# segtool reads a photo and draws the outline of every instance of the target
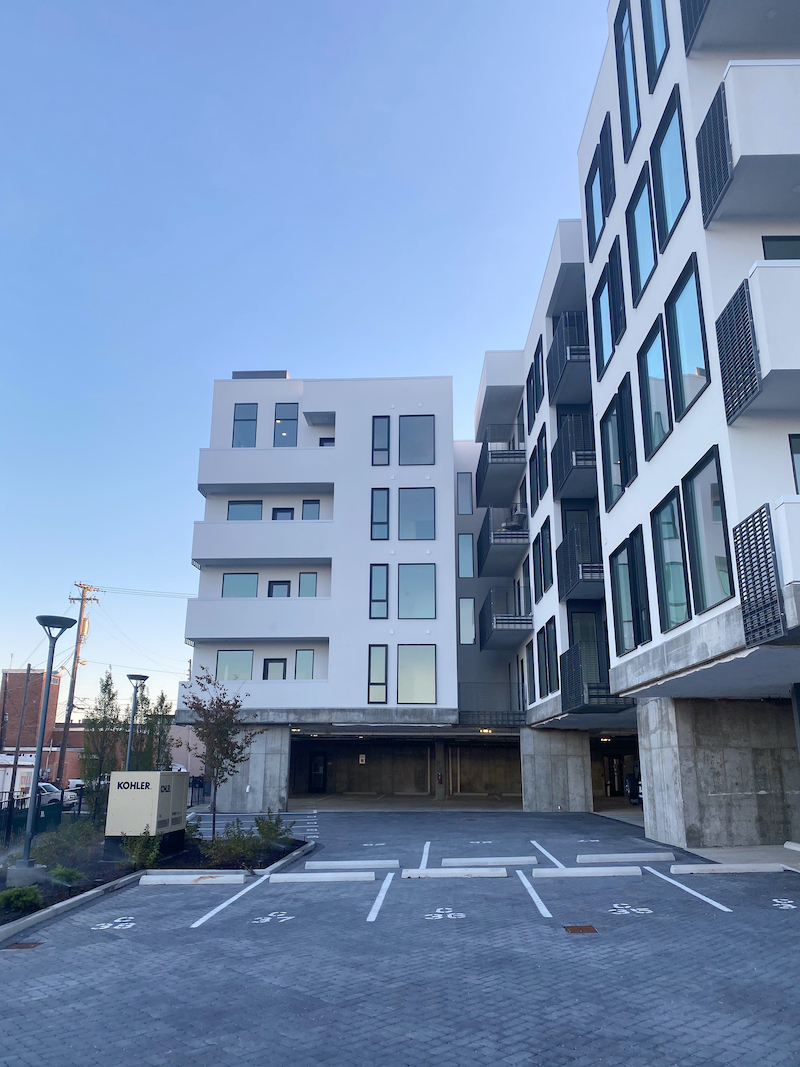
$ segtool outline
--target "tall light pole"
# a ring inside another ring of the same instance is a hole
[[[148,676],[131,674],[126,675],[133,686],[133,696],[129,729],[126,763],[125,769],[127,773],[130,769],[131,758],[132,752],[132,745],[137,705],[138,689],[139,685],[147,681]]]
[[[49,640],[48,658],[41,705],[37,744],[29,797],[26,829],[22,859],[17,861],[16,867],[31,867],[35,865],[29,860],[38,800],[39,776],[51,685],[55,646],[59,638],[66,630],[75,625],[76,621],[74,618],[40,615],[35,619],[44,630]]]

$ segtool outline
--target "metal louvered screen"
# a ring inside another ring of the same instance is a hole
[[[784,636],[786,629],[769,505],[765,504],[732,529],[746,647],[753,647]]]
[[[724,83],[722,83],[700,128],[696,141],[702,212],[704,227],[708,226],[731,180],[733,171]]]
[[[709,0],[681,0],[681,11],[686,54],[688,55],[698,29],[709,3]]]
[[[761,377],[757,342],[753,319],[748,282],[746,278],[737,290],[716,321],[716,332],[720,363],[721,379],[727,419],[729,425],[744,411],[761,390]]]

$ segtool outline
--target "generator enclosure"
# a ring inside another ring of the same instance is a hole
[[[160,771],[146,772],[127,772],[117,771],[111,773],[105,834],[107,838],[118,838],[124,835],[131,837],[141,835],[147,827],[151,835],[168,834],[185,830],[186,822],[189,776],[187,772]]]

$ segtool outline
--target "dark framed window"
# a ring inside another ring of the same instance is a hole
[[[534,391],[534,365],[532,361],[530,365],[526,380],[526,399],[527,421],[527,430],[529,435],[532,433],[536,410]]]
[[[371,540],[389,540],[389,488],[372,488],[371,493]]]
[[[590,262],[594,258],[605,223],[615,199],[615,186],[610,113],[606,113],[598,145],[596,149],[585,185],[585,199],[587,223],[587,233]]]
[[[789,434],[790,453],[792,460],[795,488],[795,493],[800,495],[800,434]]]
[[[541,530],[542,587],[545,592],[552,586],[553,579],[552,552],[551,538],[550,518],[545,520]]]
[[[388,695],[388,645],[370,645],[368,651],[368,704],[386,704]]]
[[[554,616],[547,621],[546,626],[547,671],[548,687],[550,694],[559,690],[559,671],[556,630],[556,621]]]
[[[636,307],[647,284],[655,269],[657,260],[655,230],[654,228],[648,164],[645,164],[626,212],[626,225],[628,241],[633,306]]]
[[[400,465],[431,465],[435,463],[435,417],[431,415],[400,415],[399,420],[399,457],[398,461]]]
[[[286,680],[286,668],[287,662],[285,658],[265,658],[263,662],[263,668],[262,679],[271,681],[276,680]]]
[[[232,447],[249,447],[254,448],[256,444],[257,416],[257,403],[240,403],[234,405],[234,413],[232,443]]]
[[[398,539],[403,540],[428,540],[435,539],[435,490],[432,486],[422,488],[402,488],[398,490]]]
[[[295,653],[295,680],[313,680],[314,668],[314,649],[297,649]]]
[[[275,403],[275,417],[273,447],[296,447],[297,443],[298,409],[298,403]]]
[[[460,515],[469,515],[473,514],[473,495],[472,472],[459,472],[457,475],[457,513]]]
[[[800,260],[800,236],[763,236],[762,241],[763,253],[765,260]]]
[[[616,651],[618,656],[626,654],[639,645],[651,640],[650,618],[644,557],[642,527],[638,526],[610,557],[610,568]]]
[[[665,0],[641,0],[645,47],[645,53],[649,92],[652,93],[656,85],[667,54],[669,49],[669,36]]]
[[[320,500],[303,500],[302,505],[302,520],[319,520],[320,516]]]
[[[225,573],[222,579],[222,598],[248,598],[257,597],[258,585],[258,573]]]
[[[390,416],[373,416],[372,421],[372,466],[379,466],[389,465],[390,460]]]
[[[607,511],[611,510],[626,488],[637,477],[638,469],[635,445],[630,376],[626,373],[617,392],[600,421],[602,463],[605,507]]]
[[[475,644],[476,640],[475,609],[475,602],[474,598],[459,598],[459,643],[469,645]]]
[[[614,344],[611,320],[611,301],[608,263],[601,273],[599,281],[592,298],[592,306],[597,377],[601,378],[614,352]]]
[[[611,326],[614,348],[616,347],[624,334],[626,329],[626,314],[622,262],[621,258],[620,239],[616,237],[609,252],[608,271]]]
[[[645,456],[648,461],[672,431],[672,419],[667,371],[667,361],[662,318],[659,316],[638,353],[637,357],[644,437]]]
[[[688,549],[695,613],[702,613],[733,596],[733,578],[720,465],[718,451],[715,445],[682,480],[684,509],[686,520]]]
[[[435,563],[413,564],[400,564],[398,566],[398,589],[397,614],[399,619],[436,619],[436,590]]]
[[[680,420],[707,386],[710,376],[700,285],[696,257],[693,253],[665,304],[666,329],[675,419]]]
[[[335,447],[335,437],[320,437],[319,442],[319,447]]]
[[[533,640],[526,643],[525,652],[525,658],[527,681],[527,704],[531,704],[536,700],[536,695],[534,681],[535,676],[534,661],[534,651]]]
[[[289,598],[291,595],[291,582],[288,580],[268,581],[268,597],[273,598]]]
[[[246,501],[228,501],[227,516],[228,521],[260,521],[262,518],[262,500],[250,500]]]
[[[526,381],[527,426],[528,434],[532,432],[536,414],[542,402],[544,395],[544,367],[543,340],[540,335],[535,351],[533,359],[531,363]]]
[[[543,426],[538,436],[536,449],[537,453],[537,490],[539,499],[542,499],[548,487],[548,470],[547,457],[546,434],[546,428]]]
[[[624,161],[628,161],[640,127],[640,116],[634,44],[629,0],[623,0],[618,9],[614,25],[614,32],[620,107]]]
[[[691,615],[684,535],[677,487],[651,513],[651,518],[661,632],[666,632],[688,621]]]
[[[315,598],[317,594],[318,577],[317,572],[300,572],[298,583],[298,596],[305,598]]]
[[[533,558],[533,582],[534,598],[535,604],[539,602],[543,595],[542,554],[541,530],[534,539],[532,552]]]
[[[547,648],[546,629],[543,627],[538,630],[536,639],[537,643],[538,690],[540,698],[545,698],[548,694]]]
[[[216,681],[252,680],[253,650],[221,650],[217,652],[216,671]]]
[[[272,509],[272,521],[293,521],[294,517],[294,508],[290,507],[276,507]]]
[[[472,534],[468,533],[458,533],[457,577],[462,578],[469,579],[474,578],[474,539]]]
[[[532,516],[537,509],[539,504],[538,483],[538,451],[535,445],[529,458],[529,474],[530,512]]]
[[[663,252],[690,198],[688,169],[686,159],[679,90],[676,84],[655,135],[650,151],[655,209],[659,248]]]
[[[389,568],[387,564],[371,564],[370,569],[370,602],[369,615],[370,619],[388,619],[388,602]]]
[[[436,646],[432,644],[402,644],[397,646],[397,704],[436,704]]]

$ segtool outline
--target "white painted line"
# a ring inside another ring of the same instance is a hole
[[[354,870],[377,869],[399,868],[399,860],[365,860],[355,861],[306,861],[305,870]]]
[[[423,851],[422,857],[419,870],[423,870],[427,868],[428,858],[430,846],[431,842],[426,842],[424,846]]]
[[[706,864],[673,864],[670,868],[670,873],[683,875],[696,874],[731,874],[754,873],[781,873],[784,869],[784,865],[780,863],[731,863],[725,864],[710,863]]]
[[[638,866],[620,866],[618,867],[597,867],[565,868],[541,868],[532,870],[531,877],[536,878],[570,878],[593,877],[622,877],[641,876],[643,870]]]
[[[646,865],[645,870],[679,888],[686,892],[724,912],[730,913],[733,910],[725,906],[672,879],[650,867]]]
[[[386,876],[366,920],[368,922],[375,922],[386,895],[394,875],[391,871]]]
[[[535,865],[539,862],[536,856],[527,856],[523,857],[508,857],[450,858],[442,859],[441,863],[443,867],[497,866]]]
[[[517,870],[517,874],[534,902],[538,910],[543,917],[552,918],[552,914],[547,908],[539,896],[533,888],[530,882],[521,870]]]
[[[531,839],[531,844],[550,860],[554,863],[556,867],[563,869],[565,865],[563,864],[537,842]]]
[[[675,855],[671,852],[659,852],[655,853],[633,853],[581,855],[577,855],[577,864],[621,863],[638,864],[651,862],[675,862]]]
[[[783,847],[789,849],[800,851],[800,844],[792,841],[785,841]]]
[[[415,869],[403,869],[401,878],[466,878],[489,877],[507,877],[506,867],[478,867],[470,868],[462,867],[460,868],[451,868],[429,869],[425,868]]]
[[[303,872],[284,874],[278,874],[270,876],[271,883],[306,882],[341,881],[375,881],[374,872],[358,871],[328,871],[326,872]]]
[[[250,891],[265,882],[270,876],[264,875],[251,884],[207,913],[198,920],[191,924],[190,929],[196,928],[202,925],[209,919]]]
[[[245,883],[246,872],[233,873],[216,873],[207,871],[202,874],[189,874],[191,875],[169,873],[159,874],[146,874],[140,877],[139,886],[154,885],[182,885],[186,886],[212,884],[236,884],[241,885]]]

